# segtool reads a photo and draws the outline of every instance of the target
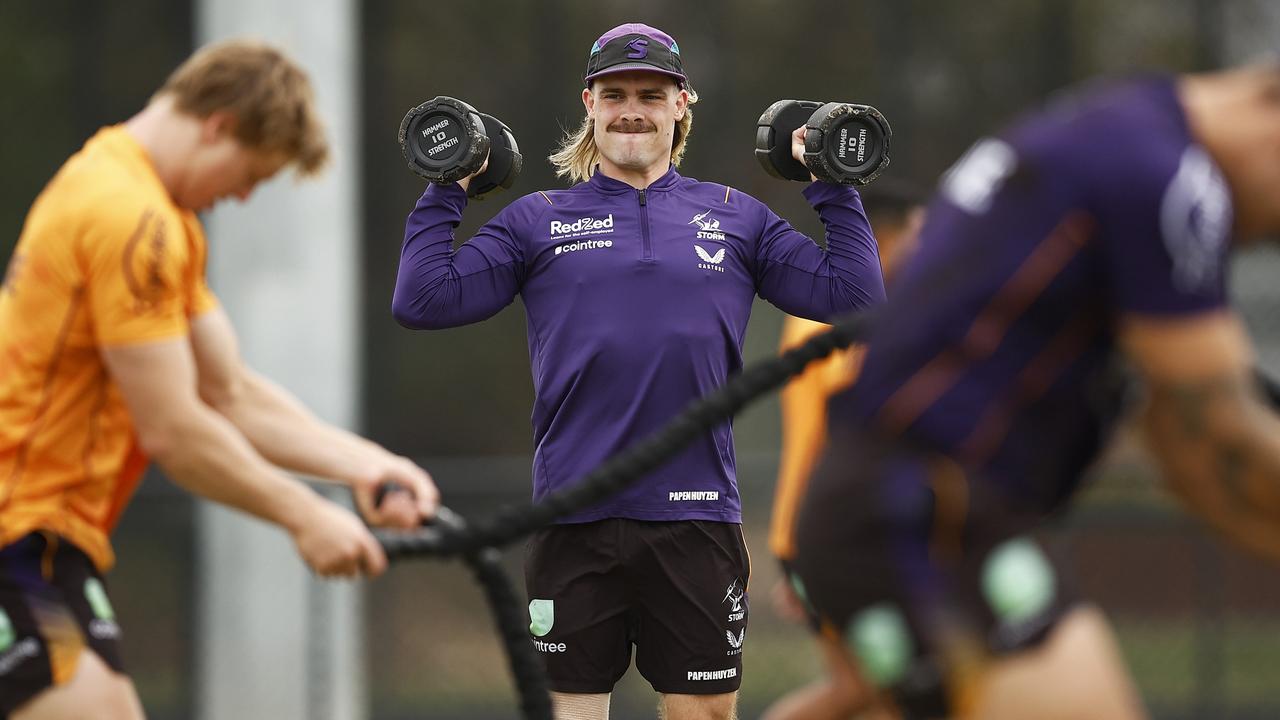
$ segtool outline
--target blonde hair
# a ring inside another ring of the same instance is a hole
[[[239,39],[210,44],[196,52],[174,71],[153,97],[170,96],[179,111],[203,119],[217,112],[228,112],[236,118],[231,130],[235,138],[249,148],[261,152],[282,154],[295,164],[302,175],[312,175],[322,168],[329,156],[329,145],[315,107],[312,87],[305,72],[278,49],[254,40]]]
[[[576,130],[566,132],[558,149],[548,157],[555,170],[558,177],[566,177],[575,184],[589,179],[595,166],[599,163],[600,154],[594,138],[594,122],[591,116],[586,115]],[[693,117],[692,106],[699,99],[695,91],[687,89],[689,99],[682,118],[677,122],[674,130],[671,160],[672,165],[679,166],[685,152],[688,138],[692,129]]]

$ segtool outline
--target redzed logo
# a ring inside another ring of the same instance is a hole
[[[613,214],[609,214],[605,219],[597,219],[589,217],[584,217],[571,222],[563,222],[556,220],[550,221],[550,233],[553,237],[567,235],[571,236],[578,233],[588,233],[592,231],[611,231],[614,226]]]

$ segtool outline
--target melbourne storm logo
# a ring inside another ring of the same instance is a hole
[[[625,45],[629,51],[626,58],[635,60],[647,58],[647,48],[649,41],[644,38],[634,38]]]
[[[688,224],[698,225],[699,230],[696,234],[696,239],[707,240],[725,241],[726,237],[725,234],[719,230],[720,226],[720,221],[716,219],[710,219],[711,210],[709,209],[701,214],[696,214]]]
[[[727,235],[719,230],[720,221],[710,217],[712,211],[709,209],[702,213],[696,214],[688,224],[698,225],[699,229],[696,234],[696,239],[705,240],[725,241]],[[699,269],[726,272],[721,264],[725,256],[725,248],[720,248],[713,254],[695,242],[694,249],[700,261],[697,266]]]
[[[1185,150],[1176,173],[1166,188],[1161,205],[1161,229],[1165,246],[1173,263],[1173,283],[1183,292],[1218,293],[1223,282],[1225,257],[1233,222],[1233,209],[1229,190],[1220,171],[1206,152],[1194,144]]]
[[[735,622],[743,619],[745,615],[744,601],[746,594],[744,585],[741,578],[735,578],[728,587],[722,603],[729,603],[730,607],[729,622]]]
[[[173,242],[164,219],[156,211],[149,209],[144,211],[124,250],[121,271],[126,286],[133,297],[133,309],[135,313],[144,313],[161,306],[172,293],[171,289],[177,285],[178,260],[171,255],[177,242]]]

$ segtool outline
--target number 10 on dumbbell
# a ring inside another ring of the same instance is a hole
[[[510,187],[522,168],[522,158],[513,134],[507,126],[492,116],[478,111],[463,101],[448,96],[439,96],[410,110],[403,119],[399,129],[398,138],[404,156],[411,170],[431,182],[442,184],[452,183],[475,174],[484,164],[487,156],[489,165],[484,172],[472,178],[468,188],[468,196],[481,199],[493,192]]]
[[[430,135],[429,143],[439,143],[425,152],[428,157],[436,157],[445,150],[458,144],[459,138],[455,135],[451,137],[445,129],[451,126],[451,121],[446,118],[442,118],[433,125],[421,130],[420,134],[424,136]]]

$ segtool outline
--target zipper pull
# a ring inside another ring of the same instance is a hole
[[[646,189],[638,189],[639,197],[639,206],[646,206]]]

